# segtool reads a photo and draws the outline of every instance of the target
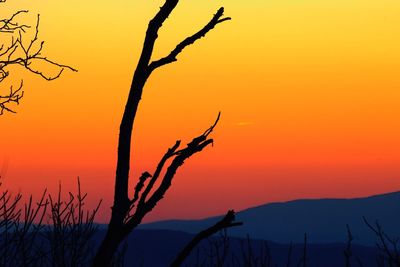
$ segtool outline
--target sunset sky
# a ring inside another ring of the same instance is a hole
[[[240,1],[182,0],[160,31],[153,59],[165,56],[179,42],[205,25],[220,6],[225,6],[225,12],[232,20],[219,25],[204,38],[188,48],[179,56],[178,61],[153,73],[146,86],[134,128],[131,186],[144,170],[152,172],[164,152],[178,139],[187,142],[210,126],[220,110],[223,114],[214,134],[215,144],[189,160],[178,173],[167,196],[146,220],[173,218],[198,218],[222,213],[231,208],[238,210],[268,202],[305,198],[362,196],[400,190],[400,2],[396,0],[262,0]],[[84,1],[72,0],[10,1],[0,6],[3,15],[19,9],[29,9],[30,13],[23,18],[34,22],[37,13],[41,14],[40,36],[45,42],[44,55],[78,69],[79,73],[67,72],[57,81],[48,82],[18,69],[12,73],[15,79],[24,78],[26,95],[15,113],[0,117],[0,172],[4,187],[16,192],[38,195],[46,187],[53,193],[61,182],[64,191],[75,190],[77,175],[81,180],[83,190],[89,193],[89,208],[100,198],[105,200],[98,220],[107,222],[113,193],[117,146],[118,128],[133,72],[137,62],[148,22],[164,1]]]

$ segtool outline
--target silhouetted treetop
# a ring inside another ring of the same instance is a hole
[[[154,70],[177,60],[177,56],[188,46],[193,44],[205,35],[217,25],[231,19],[227,17],[223,18],[224,9],[220,8],[207,24],[198,31],[177,44],[175,48],[166,56],[154,61],[151,60],[155,43],[158,37],[158,31],[177,5],[180,0],[166,0],[157,13],[149,22],[140,56],[132,80],[126,104],[120,125],[118,144],[118,152],[112,213],[107,232],[93,263],[93,267],[110,266],[113,256],[121,243],[128,235],[134,229],[140,224],[142,220],[157,204],[163,198],[170,187],[177,171],[184,163],[189,158],[214,142],[209,137],[220,119],[220,113],[214,124],[201,135],[195,138],[181,149],[181,142],[177,141],[174,145],[170,147],[161,159],[153,173],[145,172],[139,177],[131,198],[128,190],[131,161],[132,133],[135,117],[146,81]]]

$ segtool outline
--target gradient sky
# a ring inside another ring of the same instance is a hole
[[[303,198],[367,196],[366,195],[400,190],[400,2],[396,0],[367,1],[363,0],[308,0],[194,1],[182,0],[160,32],[153,59],[167,54],[183,38],[201,28],[221,5],[233,20],[220,25],[197,43],[184,51],[177,62],[155,72],[148,81],[139,110],[134,131],[132,178],[147,170],[151,172],[162,155],[177,139],[188,141],[208,128],[220,110],[223,115],[214,135],[215,145],[189,160],[178,173],[167,196],[147,219],[178,218],[195,218],[218,214],[231,208],[240,209],[267,202]],[[40,36],[46,43],[45,54],[50,58],[77,68],[79,73],[66,73],[57,81],[47,82],[16,69],[14,78],[25,77],[26,92],[17,114],[7,114],[0,118],[0,169],[5,188],[37,195],[46,187],[53,192],[61,181],[64,191],[75,189],[76,177],[80,176],[83,189],[88,192],[91,207],[99,197],[105,200],[99,219],[107,220],[111,204],[119,124],[133,71],[138,58],[147,24],[163,1],[77,1],[9,1],[3,10],[30,9],[29,19],[41,14]]]

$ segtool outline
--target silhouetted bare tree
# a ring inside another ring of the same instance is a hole
[[[164,155],[153,173],[144,172],[139,178],[131,198],[128,191],[132,134],[134,121],[145,83],[154,70],[178,60],[177,56],[187,47],[203,37],[218,24],[231,19],[227,17],[223,17],[224,9],[220,8],[208,23],[201,29],[181,42],[167,55],[160,59],[152,61],[153,49],[160,29],[165,21],[178,4],[179,0],[166,0],[154,18],[149,22],[141,54],[134,74],[119,131],[117,164],[115,181],[114,198],[111,217],[106,235],[96,255],[93,266],[110,266],[114,254],[120,244],[134,228],[140,224],[145,215],[149,213],[164,196],[166,192],[170,187],[175,174],[184,161],[214,142],[209,136],[219,120],[219,116],[213,125],[201,135],[195,138],[184,147],[180,148],[181,142],[177,141]],[[156,181],[161,181],[156,188]]]
[[[48,198],[51,210],[49,225],[52,227],[46,231],[46,238],[49,244],[49,266],[55,266],[72,267],[89,266],[94,256],[94,251],[93,246],[95,245],[92,240],[98,228],[94,221],[101,203],[101,200],[94,209],[89,211],[85,209],[85,201],[88,193],[82,193],[79,178],[78,181],[78,189],[76,194],[69,193],[69,198],[65,200],[62,196],[61,184],[60,185],[57,198],[53,198],[50,194]]]
[[[9,67],[16,65],[49,81],[56,79],[62,74],[65,69],[76,71],[74,68],[53,61],[42,55],[42,51],[44,46],[44,41],[40,41],[38,36],[39,32],[40,15],[37,16],[37,22],[33,32],[33,36],[28,35],[32,27],[19,21],[20,17],[24,14],[28,13],[28,10],[19,10],[5,18],[0,18],[0,84],[3,85],[6,78],[9,77]],[[7,89],[0,88],[0,116],[6,111],[15,113],[14,105],[18,105],[23,95],[23,83],[22,79],[18,86],[13,85],[1,86]],[[43,67],[53,67],[57,70],[51,74],[40,70]],[[0,0],[0,4],[4,4],[5,0]]]
[[[99,207],[100,201],[95,209],[90,211],[85,208],[85,204],[86,194],[82,194],[79,179],[78,180],[78,190],[76,194],[69,193],[69,198],[65,201],[61,195],[61,186],[59,189],[58,196],[55,198],[47,194],[45,189],[40,199],[35,203],[31,195],[25,205],[21,204],[22,194],[12,195],[7,189],[0,194],[0,266],[5,267],[24,267],[29,266],[52,267],[70,267],[89,266],[94,256],[94,242],[93,238],[97,229],[94,219]]]

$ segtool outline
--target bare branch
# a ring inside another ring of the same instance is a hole
[[[165,57],[158,60],[152,62],[149,66],[149,71],[151,72],[157,68],[170,63],[177,61],[177,57],[187,46],[191,45],[195,42],[203,37],[218,24],[231,19],[230,17],[222,18],[224,12],[224,8],[222,6],[208,23],[208,24],[204,26],[201,30],[189,37],[188,37],[176,46],[176,48],[170,52],[170,54]]]
[[[346,247],[343,252],[344,253],[345,261],[345,267],[350,267],[350,260],[353,255],[352,248],[352,242],[354,239],[354,238],[351,232],[350,228],[348,224],[346,224],[347,232],[347,242]]]
[[[170,266],[173,267],[177,267],[181,266],[184,261],[190,254],[195,247],[203,240],[224,229],[232,227],[239,226],[243,224],[242,222],[234,222],[235,218],[235,213],[233,210],[229,210],[225,216],[219,221],[214,225],[202,231],[195,236],[185,247],[178,255]]]
[[[153,186],[158,179],[160,174],[162,171],[167,160],[174,156],[174,154],[179,147],[181,142],[179,139],[172,147],[168,149],[168,150],[162,158],[157,167],[152,178],[147,186],[140,199],[139,205],[143,205],[146,200],[147,196],[150,192],[153,187]]]
[[[0,83],[4,81],[9,75],[8,67],[14,65],[20,66],[32,73],[39,76],[48,81],[51,81],[59,78],[65,69],[76,72],[77,70],[67,65],[61,64],[49,59],[41,54],[44,46],[44,41],[39,41],[39,33],[40,15],[37,16],[37,21],[34,34],[30,41],[25,42],[24,38],[27,30],[30,26],[16,22],[15,20],[19,17],[20,14],[27,13],[27,10],[21,10],[16,12],[8,18],[0,20],[0,34],[10,34],[10,39],[9,43],[0,43]],[[16,111],[9,105],[13,103],[18,104],[23,95],[22,86],[22,82],[21,85],[17,90],[13,90],[12,85],[10,89],[10,93],[5,94],[0,92],[0,116],[6,111],[13,113]],[[58,71],[54,74],[45,73],[32,63],[43,64],[47,67],[55,67]]]
[[[172,12],[178,4],[179,0],[166,0],[164,4],[159,11],[155,16],[149,23],[144,43],[142,52],[139,61],[137,70],[144,70],[147,66],[151,58],[153,51],[155,42],[158,37],[158,31],[162,25]]]
[[[23,13],[28,13],[28,10],[19,10],[13,14],[8,18],[4,19],[0,19],[0,32],[3,33],[12,33],[16,31],[16,30],[20,30],[25,31],[26,28],[30,28],[30,26],[23,24],[19,24],[19,23],[14,21],[15,18],[19,15]],[[4,1],[0,1],[0,3],[2,2],[6,2]]]
[[[10,87],[10,93],[6,95],[0,95],[0,115],[1,115],[6,111],[13,113],[15,113],[15,112],[10,106],[9,108],[9,104],[14,103],[17,105],[18,105],[20,100],[23,96],[24,92],[22,90],[23,85],[23,81],[21,81],[21,83],[18,89],[16,90],[13,89],[13,86]]]
[[[199,152],[209,145],[213,143],[213,139],[208,139],[209,134],[213,131],[220,118],[220,112],[217,118],[213,125],[201,135],[193,139],[184,149],[177,150],[182,142],[178,141],[168,150],[159,163],[155,172],[146,188],[140,197],[139,203],[135,212],[135,213],[126,220],[126,230],[130,231],[138,225],[146,214],[150,212],[164,196],[167,191],[170,187],[173,179],[179,167],[183,165],[185,160],[189,158],[194,154]],[[154,184],[158,180],[163,169],[168,159],[172,159],[161,181],[160,185],[156,188],[151,196],[147,199],[148,195],[153,188]]]
[[[149,173],[148,172],[144,172],[139,179],[137,186],[136,184],[135,190],[134,199],[133,199],[131,204],[134,205],[137,200],[139,199],[139,195],[141,191],[144,186],[144,184],[147,179],[152,177],[153,176]]]
[[[396,239],[390,238],[383,230],[381,225],[380,225],[378,221],[375,222],[375,226],[368,222],[368,221],[364,216],[363,218],[364,222],[367,226],[376,236],[378,240],[377,244],[376,244],[379,250],[385,255],[386,255],[387,261],[391,264],[395,264],[396,266],[400,266],[400,253],[397,246],[398,244],[398,240]]]

